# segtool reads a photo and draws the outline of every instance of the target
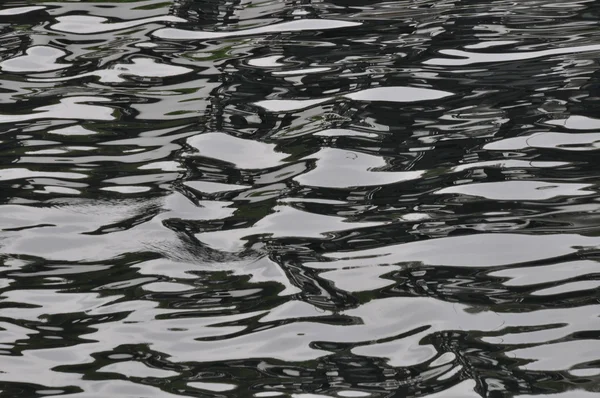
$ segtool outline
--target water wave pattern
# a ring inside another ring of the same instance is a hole
[[[600,7],[597,1],[339,0],[175,0],[72,1],[8,0],[0,10],[0,396],[141,397],[268,397],[589,398],[600,395],[600,263],[600,196],[598,192]]]

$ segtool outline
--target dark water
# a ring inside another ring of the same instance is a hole
[[[2,397],[70,396],[75,397],[428,397],[432,398],[517,397],[592,398],[600,395],[600,210],[598,150],[600,146],[600,4],[595,1],[500,1],[232,0],[29,2],[8,0],[0,5],[0,393]]]

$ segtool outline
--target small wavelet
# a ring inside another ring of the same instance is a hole
[[[152,34],[160,39],[181,40],[202,40],[219,39],[231,37],[249,36],[273,33],[302,31],[321,30],[345,28],[353,27],[361,25],[361,22],[340,21],[336,20],[316,19],[303,19],[299,20],[286,22],[255,28],[222,32],[189,31],[180,29],[169,28],[159,29]]]

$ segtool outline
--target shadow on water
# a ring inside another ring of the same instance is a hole
[[[0,396],[243,397],[592,397],[600,390],[598,271],[600,237],[596,157],[600,141],[598,108],[598,3],[593,1],[382,1],[180,0],[51,2],[16,0],[0,5]]]

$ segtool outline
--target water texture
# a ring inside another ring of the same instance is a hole
[[[588,0],[475,1],[471,0],[213,0],[7,1],[0,3],[0,397],[269,397],[588,398],[600,396],[600,209],[598,151],[600,147],[600,2]]]

